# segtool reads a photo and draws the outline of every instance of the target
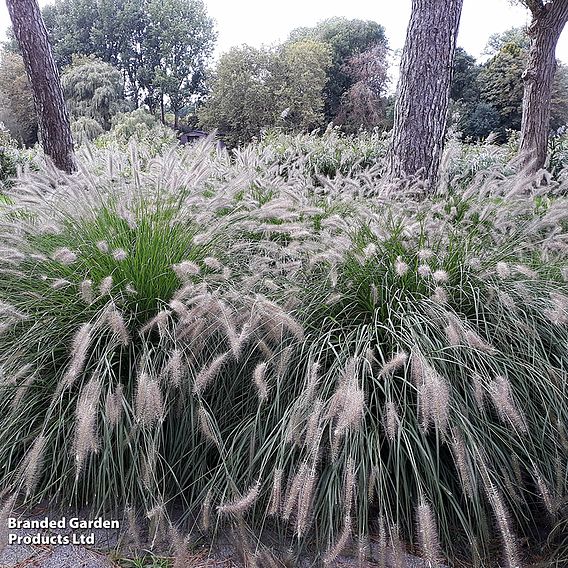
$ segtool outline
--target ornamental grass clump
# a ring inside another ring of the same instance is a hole
[[[533,538],[544,523],[554,524],[566,511],[568,297],[566,247],[568,204],[557,184],[536,196],[525,179],[491,179],[478,188],[417,198],[417,186],[397,191],[364,174],[350,191],[344,179],[326,180],[327,191],[299,172],[285,180],[263,150],[249,148],[230,159],[204,144],[152,158],[132,146],[128,155],[106,151],[84,151],[80,172],[69,178],[51,170],[26,175],[10,193],[11,204],[0,211],[0,362],[1,378],[0,487],[34,502],[44,498],[98,508],[132,506],[159,520],[176,503],[207,532],[246,521],[259,536],[267,526],[297,543],[298,551],[311,542],[329,566],[353,547],[365,559],[369,537],[378,536],[380,558],[402,559],[402,541],[431,563],[466,553],[480,563],[488,558],[494,542],[503,542],[503,559],[510,564],[517,556],[517,538]]]

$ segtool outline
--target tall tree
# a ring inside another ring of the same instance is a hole
[[[395,109],[393,133],[388,154],[388,178],[395,179],[410,175],[420,175],[432,188],[437,180],[443,147],[449,101],[453,60],[463,0],[412,0],[412,10],[402,57]]]
[[[212,53],[216,36],[212,19],[208,17],[203,0],[150,0],[147,8],[149,16],[148,39],[142,45],[142,50],[148,54],[155,65],[151,72],[151,82],[159,91],[162,119],[164,123],[164,97],[168,100],[170,109],[174,116],[175,125],[177,128],[180,112],[194,97],[198,97],[204,93],[205,68],[208,60]]]
[[[529,171],[536,171],[545,165],[549,132],[553,82],[557,66],[555,55],[556,46],[564,27],[568,21],[568,0],[522,0],[523,4],[531,10],[532,20],[528,33],[531,41],[527,66],[523,75],[524,83],[524,91],[522,113],[521,138],[519,151]]]
[[[111,126],[111,120],[114,115],[127,109],[123,95],[123,85],[120,72],[114,67],[93,56],[81,56],[75,55],[72,60],[72,64],[64,68],[61,79],[64,95],[71,114],[71,118],[76,120],[82,117],[93,119],[105,130],[109,130]]]
[[[76,170],[76,166],[68,112],[65,103],[58,73],[52,54],[46,29],[36,0],[6,0],[15,35],[22,52],[23,59],[32,88],[38,119],[41,142],[45,152],[58,168],[70,173]]]
[[[333,18],[322,21],[312,28],[299,28],[291,32],[289,41],[293,42],[302,39],[310,38],[330,45],[332,61],[327,73],[327,82],[324,95],[325,103],[325,118],[328,122],[333,120],[340,110],[343,96],[357,80],[349,72],[346,65],[351,57],[358,55],[376,46],[381,46],[386,49],[388,44],[383,26],[373,21],[365,21],[356,19]]]
[[[345,65],[343,70],[355,81],[343,95],[337,116],[333,122],[340,125],[345,131],[353,133],[358,132],[361,128],[369,130],[375,127],[387,125],[385,92],[388,84],[388,76],[387,49],[385,45],[377,44],[377,45],[357,55],[350,57]]]
[[[37,142],[38,123],[33,100],[33,95],[22,57],[18,53],[4,52],[0,62],[0,120],[10,132],[11,136],[23,146],[31,146]]]

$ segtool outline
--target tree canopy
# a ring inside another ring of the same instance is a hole
[[[310,38],[329,45],[331,52],[331,64],[327,73],[327,82],[324,93],[325,99],[325,121],[331,121],[336,117],[340,109],[342,97],[356,81],[345,66],[350,58],[377,46],[382,46],[385,50],[388,46],[383,26],[373,21],[367,21],[356,19],[333,18],[322,21],[312,28],[299,28],[291,32],[289,41],[293,42],[305,38]]]
[[[326,73],[331,61],[331,57],[328,46],[311,38],[287,43],[277,48],[253,48],[249,46],[234,48],[220,58],[211,85],[211,95],[199,113],[200,123],[207,128],[217,128],[229,145],[234,146],[251,141],[254,137],[258,137],[264,127],[277,126],[287,131],[294,132],[313,129],[323,125],[323,91],[327,78]]]

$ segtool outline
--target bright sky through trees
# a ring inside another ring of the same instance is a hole
[[[337,16],[374,20],[384,26],[392,49],[400,49],[403,45],[410,12],[411,0],[400,0],[394,4],[386,0],[371,2],[367,0],[309,0],[289,0],[285,2],[267,2],[263,0],[206,0],[209,14],[216,19],[219,36],[216,51],[218,55],[233,46],[247,43],[253,46],[283,41],[292,29],[301,26],[312,26],[322,19]],[[507,0],[465,0],[458,41],[458,45],[473,55],[479,57],[490,35],[517,26],[529,23],[529,11],[519,6],[511,6]],[[557,52],[557,57],[568,64],[568,33],[564,33],[559,42]],[[0,4],[0,38],[3,39],[9,20],[4,0]],[[40,6],[47,4],[50,0],[39,0]]]

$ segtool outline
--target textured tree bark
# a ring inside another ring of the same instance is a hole
[[[76,166],[68,112],[63,96],[58,72],[54,62],[45,26],[36,0],[5,0],[12,22],[15,36],[20,46],[26,69],[32,88],[39,126],[41,141],[44,150],[58,168],[69,173],[76,171]]]
[[[568,20],[568,0],[554,0],[546,5],[540,0],[534,0],[526,3],[532,12],[532,21],[529,31],[531,42],[527,67],[523,75],[524,83],[524,91],[522,113],[521,136],[519,154],[527,173],[534,173],[545,165],[548,143],[550,120],[550,113],[552,86],[557,65],[555,56],[556,46],[563,29]]]
[[[429,189],[436,185],[443,148],[447,117],[453,60],[463,0],[412,0],[412,11],[403,52],[395,107],[393,132],[387,159],[388,167],[387,178],[397,179],[415,175],[425,181]]]

